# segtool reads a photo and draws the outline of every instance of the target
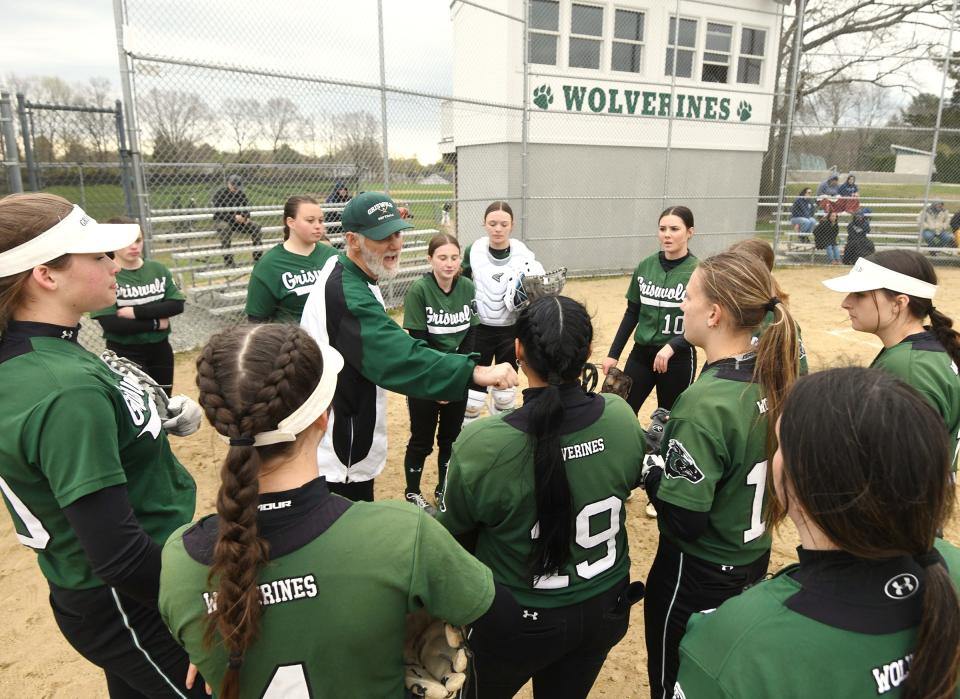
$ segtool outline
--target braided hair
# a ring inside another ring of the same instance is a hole
[[[561,430],[565,412],[560,395],[560,384],[576,383],[589,354],[593,333],[590,317],[583,305],[565,296],[546,296],[535,301],[521,312],[516,327],[526,367],[548,384],[531,406],[529,440],[533,448],[535,499],[539,536],[534,542],[530,564],[533,576],[540,577],[552,574],[569,561],[570,553],[572,499],[561,450]]]
[[[297,441],[261,447],[252,446],[253,437],[259,433],[276,429],[278,423],[302,405],[317,386],[323,371],[322,355],[314,340],[297,326],[286,324],[237,326],[212,336],[197,361],[197,380],[200,404],[215,430],[235,442],[250,442],[242,446],[231,445],[221,469],[221,485],[217,494],[218,532],[207,584],[217,586],[216,609],[208,618],[204,641],[211,646],[218,634],[231,658],[218,696],[228,699],[239,697],[239,670],[245,653],[258,635],[261,616],[258,581],[259,570],[269,557],[268,542],[259,536],[257,520],[260,470],[264,463],[295,451]]]

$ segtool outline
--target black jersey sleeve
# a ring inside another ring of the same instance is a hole
[[[675,353],[691,350],[692,346],[682,334],[673,337],[668,343],[673,349]]]
[[[184,301],[179,299],[164,299],[133,307],[136,319],[144,319],[167,318],[183,313],[184,309]]]
[[[411,337],[429,343],[429,332],[424,329],[417,330],[413,329],[409,329],[408,331]]]
[[[619,358],[631,334],[636,327],[639,320],[640,304],[632,301],[628,301],[627,306],[613,342],[607,356],[615,359]]]
[[[477,325],[472,325],[468,330],[457,350],[458,353],[463,354],[470,354],[474,352],[475,348],[477,331],[476,331]]]
[[[662,469],[654,468],[648,475],[645,482],[647,495],[657,510],[657,517],[661,527],[666,529],[683,541],[694,541],[705,533],[709,524],[709,512],[697,512],[668,503],[657,498],[657,493],[663,473]]]
[[[508,588],[498,582],[494,582],[495,591],[493,600],[489,608],[471,624],[471,628],[491,640],[500,640],[505,642],[516,637],[519,630],[517,620],[521,619],[521,608]]]
[[[156,319],[132,319],[122,318],[114,314],[112,315],[99,316],[95,318],[98,321],[105,332],[118,335],[130,335],[157,330],[157,323]]]
[[[117,485],[105,488],[80,498],[64,508],[64,513],[75,532],[92,566],[94,573],[110,586],[150,606],[156,605],[158,598],[161,561],[161,547],[149,537],[139,524],[130,504],[126,485]]]

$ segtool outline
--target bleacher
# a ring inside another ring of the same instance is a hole
[[[264,252],[282,242],[282,206],[249,207],[251,220],[261,225],[262,245],[254,246],[249,237],[235,232],[229,250],[221,248],[212,216],[218,209],[208,207],[185,210],[156,210],[149,220],[150,238],[149,256],[166,264],[190,302],[217,316],[242,315],[249,278],[253,269],[255,252]],[[400,261],[400,274],[380,286],[387,308],[402,304],[404,294],[410,283],[430,269],[425,257],[429,241],[438,231],[432,228],[405,230]],[[344,247],[340,221],[325,223],[328,237],[337,249]],[[342,210],[343,205],[322,204],[325,212]],[[224,255],[233,256],[233,266],[225,264]]]
[[[869,237],[878,251],[884,249],[904,249],[917,250],[925,254],[957,256],[960,252],[957,247],[928,247],[921,237],[918,221],[923,202],[888,201],[861,199],[860,207],[872,209],[870,218],[871,230]],[[776,215],[780,216],[780,245],[777,254],[793,262],[826,263],[826,251],[816,249],[812,233],[799,233],[791,222],[792,201],[786,201],[772,214],[771,223],[776,223]],[[837,244],[842,251],[846,243],[847,225],[852,217],[852,213],[844,212],[838,216],[839,232]]]

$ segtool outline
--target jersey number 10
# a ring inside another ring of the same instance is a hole
[[[679,314],[666,314],[664,317],[664,327],[662,330],[662,334],[667,335],[671,334],[676,335],[682,335],[684,326],[684,317],[683,312]]]

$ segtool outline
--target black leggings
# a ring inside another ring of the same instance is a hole
[[[770,557],[769,550],[752,563],[741,566],[720,565],[684,553],[672,543],[661,536],[657,553],[647,578],[644,611],[648,674],[652,699],[671,699],[679,665],[679,647],[689,619],[693,613],[716,608],[726,600],[738,595],[765,575]]]
[[[474,351],[481,354],[476,366],[488,366],[492,363],[508,362],[516,369],[517,363],[515,351],[516,325],[504,326],[490,326],[481,324],[475,327],[475,342]],[[470,388],[483,392],[488,389],[472,383]]]
[[[654,359],[662,346],[638,345],[634,344],[623,371],[634,380],[627,401],[636,414],[652,390],[656,386],[658,406],[671,411],[677,397],[693,382],[696,370],[697,358],[695,349],[677,352],[669,359],[666,373],[658,373],[653,370]]]
[[[68,590],[51,586],[50,603],[58,626],[69,643],[85,658],[104,670],[110,699],[156,699],[205,697],[203,677],[198,677],[191,691],[184,687],[189,661],[186,651],[176,642],[163,622],[156,607],[148,607],[105,586],[84,590]]]
[[[174,354],[168,339],[159,342],[143,344],[122,344],[107,340],[106,347],[120,356],[129,359],[137,364],[165,390],[167,394],[171,395],[174,373]]]
[[[438,489],[443,485],[453,443],[461,431],[466,404],[465,400],[441,404],[435,401],[407,397],[411,434],[406,450],[404,464],[407,493],[420,492],[420,485],[425,459],[432,453],[435,434],[438,448],[438,466],[439,470]]]
[[[489,640],[476,631],[470,634],[469,644],[475,655],[475,678],[480,699],[510,699],[532,678],[534,698],[539,699],[583,699],[587,696],[601,669],[609,652],[626,634],[629,624],[631,601],[627,592],[628,580],[624,579],[610,589],[579,604],[556,608],[521,607],[518,634],[510,640]]]

